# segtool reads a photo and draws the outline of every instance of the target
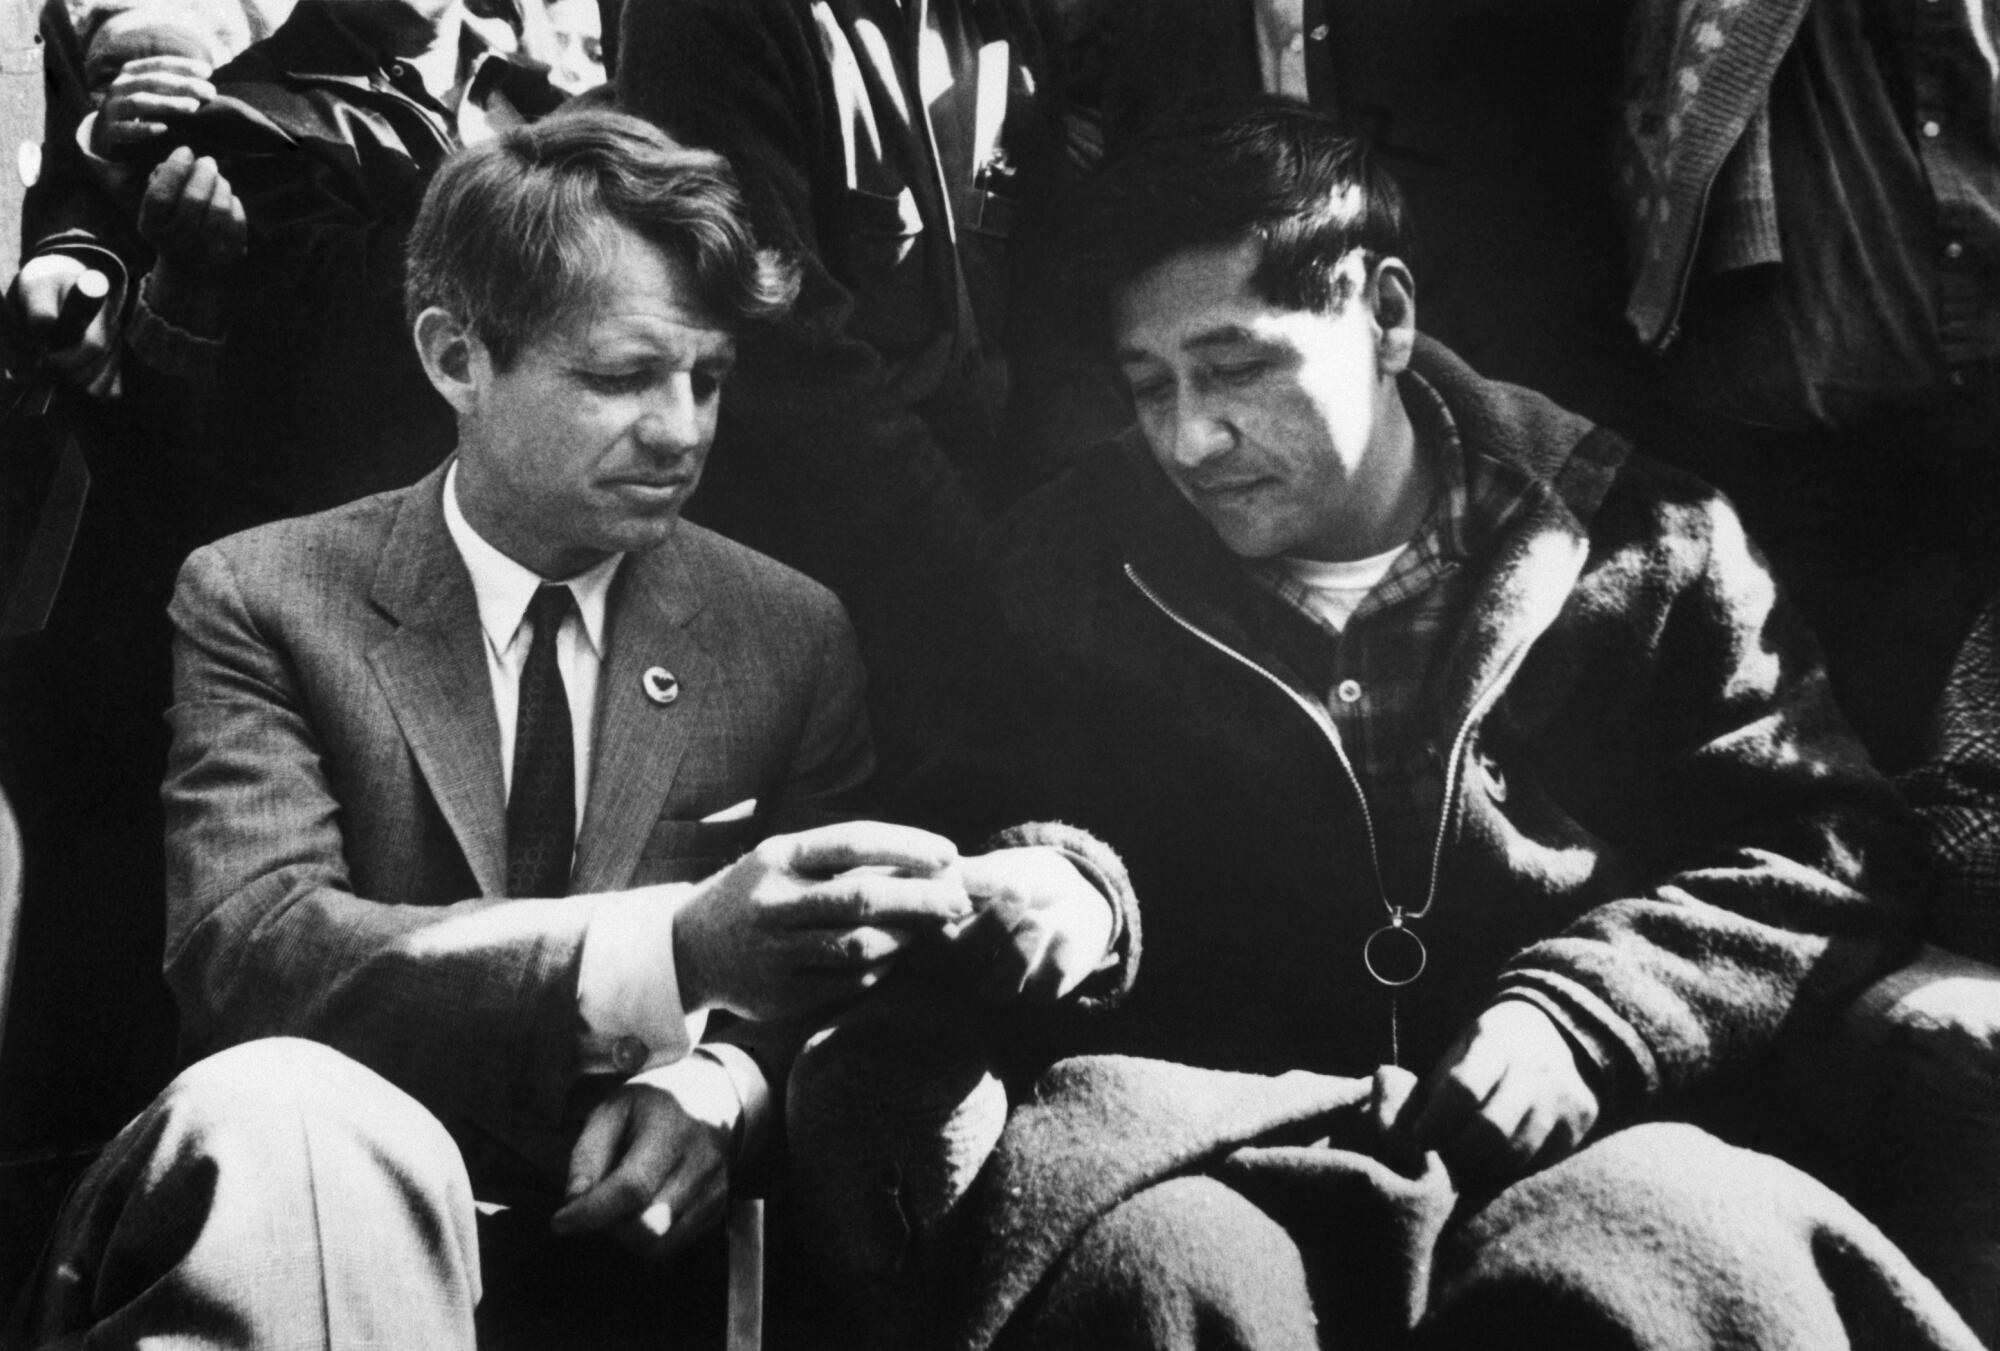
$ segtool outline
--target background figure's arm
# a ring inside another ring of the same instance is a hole
[[[246,87],[238,98],[228,87],[188,121],[182,139],[196,154],[214,159],[242,206],[248,228],[245,255],[231,279],[227,327],[231,337],[280,336],[279,330],[309,313],[324,320],[343,315],[346,327],[393,324],[402,342],[400,302],[403,246],[421,196],[415,165],[399,192],[373,196],[346,155],[329,154],[298,129],[289,129],[261,111],[254,100],[265,95]],[[289,97],[278,89],[270,97]]]

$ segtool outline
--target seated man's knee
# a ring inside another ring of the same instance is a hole
[[[366,1068],[315,1042],[270,1040],[243,1044],[209,1057],[178,1076],[107,1148],[64,1208],[35,1297],[34,1323],[52,1338],[92,1328],[114,1343],[128,1332],[178,1336],[208,1325],[234,1297],[253,1290],[270,1295],[228,1313],[278,1341],[281,1329],[423,1327],[454,1345],[479,1292],[477,1235],[470,1188],[460,1156],[441,1124],[410,1097]]]
[[[1438,1252],[1424,1347],[1493,1346],[1662,1347],[1735,1344],[1803,1346],[1860,1344],[1881,1333],[1888,1344],[1957,1345],[1963,1327],[1937,1328],[1935,1295],[1906,1257],[1854,1208],[1822,1183],[1779,1159],[1730,1145],[1692,1126],[1664,1122],[1620,1131],[1507,1189],[1446,1237]],[[1495,1328],[1512,1330],[1496,1342]]]
[[[1038,1347],[1145,1348],[1149,1351],[1251,1351],[1307,1351],[1320,1345],[1303,1256],[1282,1226],[1226,1184],[1208,1177],[1172,1178],[1143,1190],[1097,1220],[1055,1270],[1034,1321],[1032,1343]]]
[[[1826,1175],[1895,1239],[1988,1341],[2000,1336],[2000,968],[1928,947],[1917,959],[1876,983],[1848,1011],[1836,1049],[1835,1071],[1862,1088],[1849,1096],[1853,1112],[1821,1126],[1832,1140],[1821,1153],[1831,1156]]]
[[[1841,1043],[1865,1078],[1878,1086],[1886,1079],[1899,1112],[1913,1118],[1912,1124],[1934,1122],[1947,1132],[1966,1126],[1991,1139],[2000,1111],[1995,1089],[2000,1083],[2000,968],[1928,946],[1917,959],[1873,985],[1846,1014]]]
[[[175,1152],[191,1149],[228,1161],[243,1156],[263,1157],[311,1151],[328,1163],[330,1151],[355,1153],[394,1173],[429,1179],[446,1193],[470,1195],[459,1153],[441,1123],[406,1093],[352,1059],[320,1043],[294,1038],[272,1038],[240,1044],[209,1056],[178,1075],[133,1126],[158,1139],[171,1141]]]
[[[444,1127],[409,1095],[357,1062],[319,1043],[296,1039],[268,1039],[241,1044],[211,1055],[183,1072],[114,1140],[92,1172],[102,1200],[124,1205],[127,1198],[201,1215],[211,1230],[219,1223],[282,1227],[285,1216],[324,1216],[337,1209],[361,1216],[409,1213],[452,1251],[476,1253],[471,1191],[460,1154]]]

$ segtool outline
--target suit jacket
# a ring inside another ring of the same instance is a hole
[[[173,745],[164,791],[169,868],[166,972],[197,1050],[278,1034],[319,1039],[376,1070],[453,1126],[471,1124],[538,1161],[558,1157],[563,1103],[578,1074],[577,970],[585,932],[602,892],[707,876],[766,834],[820,819],[872,769],[858,657],[845,615],[829,592],[765,557],[685,522],[665,546],[626,558],[611,592],[592,777],[568,897],[504,900],[505,810],[499,742],[472,583],[443,523],[442,468],[414,486],[233,536],[196,552],[183,567],[170,613],[176,631]],[[644,693],[641,673],[658,665],[678,678],[679,698],[663,705]],[[700,819],[751,797],[760,803],[754,818],[716,826]]]

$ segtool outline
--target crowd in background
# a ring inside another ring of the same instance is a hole
[[[1338,112],[1405,186],[1421,243],[1421,324],[1484,374],[1543,390],[1725,489],[1818,634],[1845,710],[1880,765],[1938,803],[1985,791],[1992,692],[1968,674],[1955,687],[1955,739],[1932,766],[1934,711],[1954,656],[2000,577],[2000,34],[1980,6],[1835,0],[1452,3],[1432,0],[301,0],[49,0],[43,10],[48,116],[6,314],[12,370],[56,393],[46,424],[15,408],[8,428],[79,433],[96,482],[46,630],[10,640],[0,691],[0,779],[24,822],[28,886],[23,953],[0,1071],[0,1148],[67,1146],[103,1138],[162,1082],[173,1055],[171,1005],[157,981],[168,591],[188,550],[239,529],[412,483],[452,452],[453,422],[412,353],[401,296],[401,248],[430,173],[455,147],[574,105],[612,103],[731,159],[768,240],[804,262],[802,297],[787,323],[743,346],[694,518],[798,568],[838,593],[860,634],[885,776],[916,767],[935,740],[959,588],[985,525],[1132,415],[1120,382],[1072,328],[1060,238],[1075,185],[1137,131],[1215,98],[1271,91]],[[1948,818],[1971,913],[1991,904],[1979,817]],[[1991,922],[1949,934],[1970,956],[2000,956]]]

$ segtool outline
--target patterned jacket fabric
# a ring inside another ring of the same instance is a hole
[[[1903,779],[1903,786],[1922,819],[1937,884],[1926,936],[1943,946],[1990,963],[2000,963],[2000,598],[1994,599],[1981,614],[1961,648],[1939,703],[1935,757]]]
[[[1776,223],[1769,164],[1768,101],[1771,82],[1808,9],[1807,0],[1772,0],[1751,5],[1734,0],[1648,0],[1633,7],[1626,67],[1625,115],[1618,146],[1621,194],[1626,206],[1631,282],[1626,314],[1642,341],[1664,347],[1671,341],[1706,214],[1714,211],[1723,227],[1722,254],[1739,265],[1776,259]]]

